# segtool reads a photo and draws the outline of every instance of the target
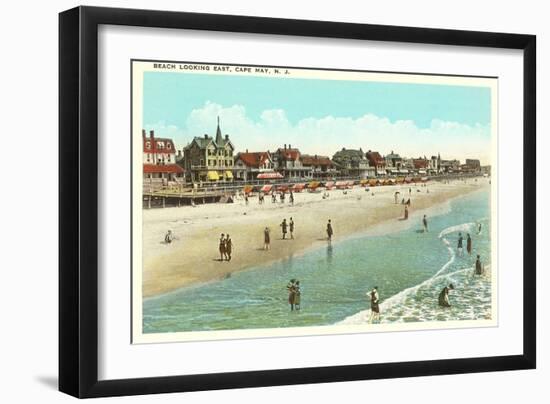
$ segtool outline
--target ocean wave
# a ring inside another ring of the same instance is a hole
[[[382,322],[417,321],[426,321],[430,318],[436,315],[435,319],[444,320],[440,313],[441,309],[438,305],[430,300],[429,306],[425,304],[415,304],[412,308],[407,306],[407,301],[413,299],[422,290],[428,290],[432,291],[434,284],[444,281],[458,285],[465,282],[474,272],[474,268],[472,267],[458,269],[450,272],[446,272],[456,260],[456,253],[450,242],[445,236],[459,232],[470,232],[477,224],[473,222],[468,222],[443,229],[438,236],[449,252],[449,259],[434,275],[422,282],[416,285],[403,290],[380,303],[380,309],[387,321],[382,320]],[[349,316],[337,323],[339,325],[354,325],[367,323],[371,313],[371,309],[367,309]],[[482,299],[482,304],[486,306],[487,295]],[[486,285],[482,285],[481,290],[487,292]],[[487,294],[490,301],[490,286]],[[398,307],[399,311],[391,310]],[[423,294],[428,296],[429,292]],[[484,312],[484,316],[488,315]],[[460,319],[460,316],[455,316]]]

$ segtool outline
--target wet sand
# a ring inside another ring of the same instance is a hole
[[[257,197],[250,197],[248,206],[239,198],[232,204],[211,204],[160,209],[143,210],[143,297],[149,297],[169,292],[184,286],[222,279],[234,272],[257,266],[298,254],[310,248],[327,245],[326,222],[331,219],[334,231],[333,240],[368,231],[380,224],[388,231],[403,225],[403,205],[394,203],[394,192],[400,191],[399,201],[409,198],[409,187],[411,202],[408,220],[417,222],[420,230],[422,215],[443,204],[451,199],[488,186],[488,179],[457,180],[447,184],[429,181],[426,187],[406,184],[393,186],[373,187],[367,193],[363,187],[356,186],[345,193],[341,190],[331,190],[327,199],[322,198],[323,193],[296,193],[294,206],[290,204],[288,194],[284,204],[271,202],[271,198],[266,196],[264,204],[259,206]],[[233,243],[232,261],[220,261],[218,242],[221,233],[230,233]],[[295,223],[294,240],[282,240],[280,224],[285,217],[288,221],[291,216]],[[263,249],[263,231],[266,226],[271,229],[271,248],[268,252]],[[170,244],[163,243],[164,235],[169,228],[177,238]]]

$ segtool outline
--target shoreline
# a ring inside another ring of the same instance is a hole
[[[488,182],[481,179],[466,181],[459,180],[446,184],[434,182],[426,186],[400,185],[370,188],[374,195],[357,186],[346,194],[339,190],[330,191],[330,197],[323,200],[321,194],[295,193],[295,204],[273,204],[267,197],[264,205],[258,205],[257,198],[251,198],[248,207],[241,199],[232,204],[217,204],[143,211],[143,298],[151,298],[172,292],[183,287],[196,286],[223,279],[236,272],[270,264],[327,244],[325,228],[328,217],[332,220],[335,234],[333,244],[363,234],[387,234],[418,223],[419,229],[422,215],[435,216],[442,213],[434,209],[444,209],[450,200],[488,187]],[[230,232],[234,245],[232,261],[219,261],[218,242],[219,234]],[[281,240],[279,225],[283,218],[293,217],[296,224],[295,240]],[[394,203],[394,191],[400,191],[407,200],[411,188],[411,202],[409,220],[399,220],[403,215],[403,205]],[[267,225],[271,230],[271,250],[263,251],[263,230]],[[161,242],[167,229],[171,229],[177,238],[170,245]]]

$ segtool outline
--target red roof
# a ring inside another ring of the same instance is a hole
[[[366,155],[367,159],[373,164],[380,164],[384,162],[384,158],[381,156],[379,152],[374,151],[370,151],[366,153]]]
[[[300,158],[300,153],[298,149],[294,148],[279,148],[277,151],[280,155],[286,159],[296,160]]]
[[[305,155],[305,154],[301,156],[302,164],[305,166],[331,166],[332,162],[329,157],[325,156],[319,156]]]
[[[415,169],[427,168],[429,165],[429,164],[428,160],[422,159],[414,159],[413,162]]]
[[[238,157],[246,166],[258,168],[259,166],[264,164],[267,161],[269,161],[269,153],[265,152],[246,152],[244,153],[238,153]]]
[[[149,164],[144,164],[143,167],[143,173],[167,173],[182,174],[185,170],[180,166],[176,164],[159,165]]]
[[[158,138],[153,135],[152,137],[143,136],[143,151],[147,153],[177,153],[173,142],[171,138]],[[161,144],[164,144],[164,147],[161,147]]]

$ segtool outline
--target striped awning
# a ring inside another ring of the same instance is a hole
[[[274,172],[265,172],[267,173],[262,173],[258,174],[257,179],[278,179],[285,178],[280,173]]]

